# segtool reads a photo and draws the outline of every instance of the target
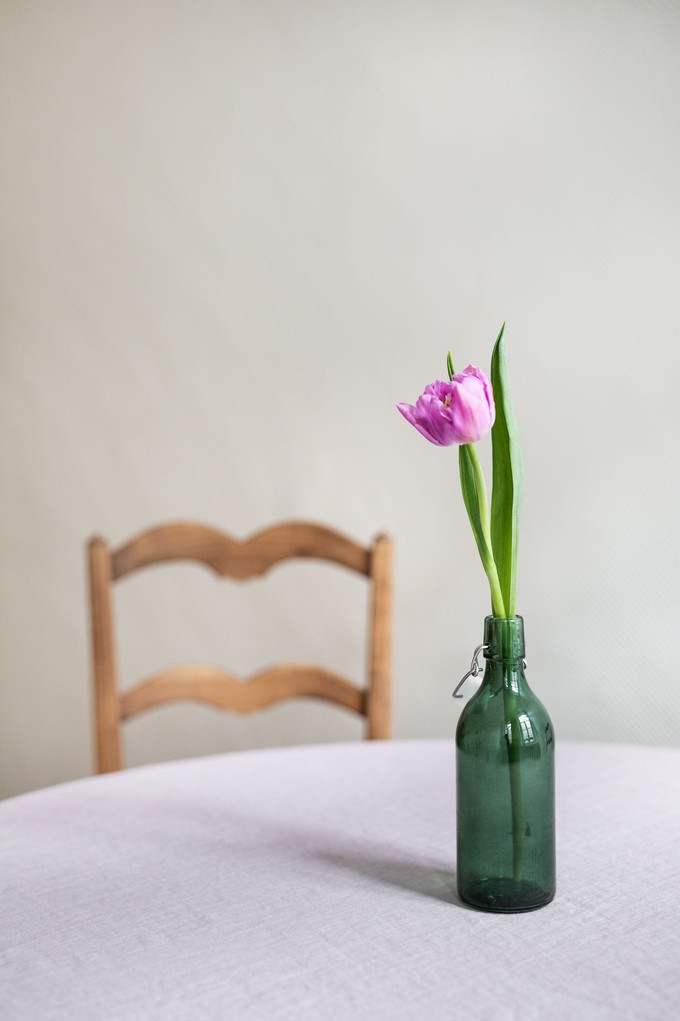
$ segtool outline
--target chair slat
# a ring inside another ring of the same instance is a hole
[[[202,562],[221,575],[241,580],[260,575],[281,561],[293,558],[315,558],[335,562],[366,575],[370,574],[370,552],[348,537],[330,528],[310,522],[289,522],[267,528],[240,542],[225,532],[203,525],[187,522],[177,522],[154,527],[137,536],[113,553],[112,564],[112,579],[119,579],[148,565],[174,560],[189,560]]]
[[[123,719],[169,700],[196,700],[210,703],[221,709],[244,714],[263,709],[283,700],[295,697],[315,697],[333,702],[357,713],[364,713],[365,692],[350,681],[324,668],[303,664],[285,664],[261,671],[246,680],[241,680],[215,667],[200,665],[189,665],[170,668],[145,680],[121,696],[121,715]]]

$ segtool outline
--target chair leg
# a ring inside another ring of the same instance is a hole
[[[367,737],[372,740],[379,739],[390,739],[392,735],[392,578],[393,545],[389,536],[381,535],[375,539],[372,555],[372,572],[373,582],[371,616],[371,639],[369,668]]]
[[[101,773],[119,770],[122,766],[120,730],[120,705],[117,687],[117,677],[113,631],[113,612],[111,594],[111,559],[108,545],[102,538],[93,538],[88,547],[91,618],[91,640],[97,772]]]

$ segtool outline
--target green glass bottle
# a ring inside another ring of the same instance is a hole
[[[459,895],[466,903],[488,911],[511,912],[531,910],[549,903],[555,895],[554,758],[554,733],[548,713],[530,689],[524,673],[524,635],[523,618],[485,618],[484,653],[486,664],[482,685],[463,710],[457,728],[457,878]]]

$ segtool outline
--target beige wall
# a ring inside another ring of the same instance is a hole
[[[265,0],[4,0],[2,7],[2,422],[2,661],[0,671],[0,791],[6,795],[84,775],[91,769],[83,543],[96,530],[117,543],[151,521],[186,517],[211,522],[241,536],[273,520],[300,515],[330,521],[362,540],[386,527],[397,541],[396,732],[398,737],[450,736],[459,710],[449,695],[478,641],[489,600],[458,490],[455,452],[426,445],[392,407],[444,372],[445,354],[486,366],[498,327],[505,318],[512,382],[524,443],[527,477],[520,570],[520,607],[527,620],[529,676],[564,738],[680,744],[680,692],[672,647],[678,630],[678,323],[680,5],[662,0],[523,2]],[[178,567],[179,586],[166,593],[167,568],[120,588],[124,679],[179,659],[204,659],[247,673],[282,654],[358,671],[362,660],[349,638],[365,616],[351,577],[306,565],[239,589],[195,568]],[[201,707],[172,707],[129,728],[129,762],[255,745],[359,737],[359,724],[331,710],[305,705],[278,708],[251,720],[231,719]]]

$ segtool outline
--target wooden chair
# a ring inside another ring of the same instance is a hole
[[[118,770],[122,767],[121,722],[148,708],[172,700],[200,700],[237,713],[249,713],[288,698],[304,696],[328,700],[366,717],[366,738],[387,740],[391,735],[391,684],[392,540],[381,534],[366,548],[334,530],[315,523],[295,521],[269,527],[240,542],[215,529],[188,521],[154,526],[112,551],[103,537],[93,537],[88,544],[92,650],[97,766],[100,773]],[[243,681],[212,666],[188,665],[165,669],[124,692],[118,691],[112,587],[113,583],[151,564],[184,559],[203,563],[221,576],[242,580],[261,575],[282,560],[309,557],[337,563],[368,577],[372,586],[367,681],[365,689],[328,670],[304,664],[286,664],[266,669]]]

